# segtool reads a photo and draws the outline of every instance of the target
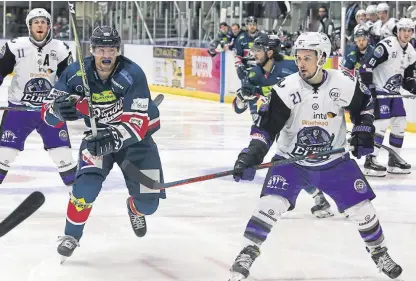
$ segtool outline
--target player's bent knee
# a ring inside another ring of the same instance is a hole
[[[351,207],[344,212],[350,216],[348,217],[357,223],[358,223],[359,227],[370,227],[376,223],[378,223],[378,221],[375,208],[369,200],[365,200],[365,201],[359,203]]]
[[[75,179],[75,175],[77,170],[77,164],[72,155],[72,150],[68,147],[60,147],[54,148],[48,150],[49,155],[57,166],[58,171],[65,185],[69,186],[73,184]]]
[[[254,216],[272,225],[277,222],[281,215],[285,213],[289,209],[290,205],[289,201],[285,198],[281,196],[277,195],[268,195],[261,197],[259,205],[258,210],[253,216]]]
[[[81,199],[82,197],[85,202],[90,203],[94,202],[96,198],[101,190],[103,181],[104,181],[104,177],[98,174],[94,173],[82,174],[76,178],[73,188],[72,192],[75,197]]]
[[[144,215],[150,215],[154,213],[155,213],[158,208],[159,204],[159,198],[155,198],[154,196],[148,197],[144,194],[141,194],[139,198],[135,197],[134,199],[134,203],[136,210],[140,213]]]

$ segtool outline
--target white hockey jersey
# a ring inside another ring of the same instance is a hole
[[[375,22],[373,28],[372,27],[373,33],[374,35],[378,36],[382,39],[393,35],[393,33],[392,31],[397,21],[395,18],[389,18],[384,24],[379,20]]]
[[[394,92],[399,93],[403,82],[405,69],[416,61],[416,51],[409,42],[404,51],[398,41],[397,37],[391,36],[379,42],[379,44],[374,51],[373,59],[374,61],[374,57],[381,60],[381,63],[376,65],[376,66],[373,70],[373,82],[376,86],[376,90],[387,92]],[[373,67],[373,63],[370,59],[369,65]],[[382,59],[387,57],[387,60]]]
[[[282,82],[274,87],[274,89],[280,98],[290,110],[290,116],[280,133],[277,143],[277,154],[284,157],[306,155],[331,150],[335,148],[340,148],[346,146],[346,121],[344,115],[345,111],[343,107],[347,107],[353,98],[356,86],[356,79],[347,72],[343,72],[338,70],[327,70],[327,74],[326,79],[316,92],[313,87],[305,82],[297,73],[287,76]],[[317,159],[309,159],[302,161],[297,163],[304,166],[317,166],[326,164],[343,155],[332,155]]]
[[[73,62],[72,56],[68,45],[61,41],[53,39],[42,48],[35,46],[29,39],[29,37],[20,37],[8,41],[3,47],[0,52],[0,74],[3,78],[14,71],[14,76],[8,90],[8,99],[10,103],[18,105],[33,106],[41,106],[44,99],[46,97],[62,71]]]

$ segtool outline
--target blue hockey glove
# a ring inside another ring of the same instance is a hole
[[[371,124],[362,124],[358,125],[355,125],[352,130],[350,146],[354,147],[354,151],[351,152],[355,157],[359,159],[363,156],[370,154],[374,151],[374,139],[375,127]]]
[[[55,116],[61,120],[64,121],[71,121],[78,120],[79,116],[77,112],[76,105],[77,102],[80,97],[75,95],[67,94],[68,95],[63,95],[56,98],[53,102],[51,107]]]
[[[121,136],[115,128],[109,127],[104,129],[97,132],[97,136],[94,137],[90,132],[84,139],[86,143],[87,150],[94,156],[104,156],[116,152],[120,149],[122,145],[122,141]]]
[[[252,168],[254,161],[251,156],[247,154],[248,150],[249,149],[244,149],[239,155],[234,167],[233,177],[236,182],[238,182],[241,180],[246,180],[251,181],[255,178],[256,170]]]

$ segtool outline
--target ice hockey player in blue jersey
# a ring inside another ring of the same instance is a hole
[[[238,90],[236,97],[233,101],[233,108],[237,114],[243,113],[248,107],[250,101],[259,103],[259,110],[261,110],[261,100],[266,98],[270,93],[271,89],[278,83],[280,79],[294,73],[298,72],[298,68],[293,60],[283,60],[283,57],[280,53],[280,49],[281,43],[277,35],[271,34],[270,35],[259,37],[254,40],[254,45],[250,48],[256,62],[256,66],[252,67],[249,71],[247,76],[242,83],[242,88]],[[315,204],[311,209],[311,213],[320,218],[332,217],[334,215],[330,208],[330,205],[321,191],[314,187],[308,187],[304,189],[315,199]]]
[[[93,31],[90,50],[93,56],[85,59],[86,76],[91,90],[91,99],[95,118],[98,130],[97,135],[93,136],[91,130],[86,132],[79,150],[79,160],[77,173],[68,205],[65,231],[65,235],[60,237],[61,242],[58,247],[58,252],[64,259],[72,255],[79,243],[86,222],[104,181],[115,163],[120,166],[125,159],[129,159],[140,170],[152,179],[162,182],[163,178],[162,169],[157,147],[151,135],[160,128],[158,107],[152,101],[144,72],[139,66],[120,54],[121,39],[117,31],[111,27],[103,26],[98,26]],[[64,71],[61,77],[52,90],[49,98],[55,99],[48,103],[44,103],[42,113],[44,121],[51,126],[56,126],[65,121],[73,121],[83,118],[87,127],[90,127],[88,112],[87,100],[84,94],[84,88],[79,63],[75,63]],[[133,180],[127,172],[123,173],[130,196],[126,202],[128,213],[133,230],[138,237],[145,236],[147,229],[145,216],[153,214],[157,210],[160,198],[165,198],[165,192],[151,189]]]
[[[235,65],[238,78],[243,81],[247,76],[250,69],[254,65],[253,59],[250,53],[250,49],[253,47],[255,39],[263,37],[267,37],[267,34],[258,30],[257,27],[257,19],[252,16],[246,18],[247,32],[241,33],[235,40],[234,47],[235,45]],[[255,102],[249,101],[248,103],[253,120],[255,120],[257,112],[257,107]]]
[[[374,51],[374,47],[369,44],[369,31],[360,28],[355,31],[354,35],[354,39],[355,43],[346,53],[343,63],[343,67],[349,70],[358,70],[365,61],[369,60]]]

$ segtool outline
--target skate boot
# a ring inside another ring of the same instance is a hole
[[[393,174],[410,174],[411,172],[411,165],[405,162],[399,161],[393,154],[389,154],[389,156],[387,172]]]
[[[260,255],[260,251],[258,247],[255,245],[252,245],[245,247],[240,253],[235,260],[230,270],[231,274],[229,281],[237,281],[245,279],[250,275],[249,271],[255,259]]]
[[[370,251],[368,247],[367,246],[367,250],[371,255],[371,257],[377,266],[380,272],[382,272],[392,279],[396,279],[397,278],[401,275],[402,271],[402,270],[401,266],[394,262],[387,252],[387,248],[385,247],[378,247]]]
[[[57,250],[58,252],[61,256],[61,265],[65,262],[67,258],[71,256],[76,248],[80,246],[79,242],[74,237],[67,235],[63,235],[65,236],[59,236],[58,238],[58,242],[61,241],[61,242],[58,246]]]
[[[331,206],[327,200],[321,190],[314,198],[315,200],[315,206],[312,207],[310,212],[318,218],[325,218],[334,216],[334,214],[331,210],[330,208]]]
[[[386,176],[387,172],[386,174],[387,168],[383,166],[378,163],[376,159],[376,156],[372,155],[367,155],[366,158],[364,165],[364,175],[368,176],[377,177],[382,177]]]
[[[146,221],[144,215],[139,215],[137,211],[135,213],[134,211],[135,209],[132,196],[127,199],[127,207],[130,220],[132,228],[136,236],[141,237],[145,236],[147,231]]]

